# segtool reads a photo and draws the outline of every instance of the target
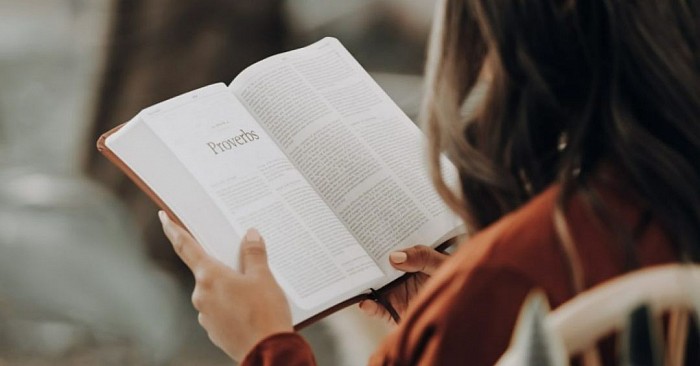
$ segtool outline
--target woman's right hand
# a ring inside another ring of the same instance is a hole
[[[383,294],[401,317],[405,314],[407,308],[428,279],[449,256],[424,245],[418,245],[400,251],[392,252],[389,257],[391,265],[395,268],[404,272],[415,273],[402,283],[392,288]],[[364,300],[359,303],[360,309],[368,315],[374,317],[380,318],[392,324],[395,324],[387,310],[379,304],[371,300]]]

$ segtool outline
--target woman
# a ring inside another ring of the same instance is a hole
[[[674,261],[700,260],[700,2],[695,0],[522,0],[448,0],[440,6],[427,67],[429,84],[425,113],[434,183],[443,198],[477,233],[448,260],[420,246],[391,255],[397,268],[412,271],[423,269],[424,275],[414,277],[417,286],[429,274],[433,275],[415,296],[404,288],[396,290],[392,301],[403,313],[402,322],[372,357],[370,364],[493,364],[506,348],[521,302],[532,288],[543,288],[554,308],[589,287],[635,268]],[[246,364],[313,364],[313,355],[303,339],[293,332],[285,298],[268,270],[263,241],[254,229],[248,232],[242,244],[242,270],[238,274],[209,258],[186,232],[162,216],[165,232],[198,279],[192,299],[212,340],[232,357]],[[442,180],[437,159],[441,151],[447,152],[460,171],[461,190],[453,193]],[[459,111],[478,82],[487,82],[487,94],[471,118],[463,118]],[[613,342],[601,344],[606,365],[614,362]],[[373,302],[360,304],[369,313],[382,314]]]

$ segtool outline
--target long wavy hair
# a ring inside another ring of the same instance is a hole
[[[562,186],[559,209],[575,193],[583,193],[604,223],[605,207],[590,185],[601,163],[608,163],[617,170],[651,216],[662,224],[686,260],[700,260],[700,0],[444,0],[438,7],[430,44],[426,70],[427,88],[422,120],[430,142],[429,156],[434,184],[445,201],[476,231],[520,206],[556,181]],[[485,63],[490,75],[485,94],[472,118],[465,118],[462,111],[465,102],[478,85]],[[460,174],[461,189],[451,189],[443,180],[438,158],[444,151],[455,164]]]

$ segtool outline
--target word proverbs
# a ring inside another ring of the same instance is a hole
[[[241,129],[241,134],[227,139],[223,141],[219,142],[207,142],[206,144],[211,150],[215,155],[228,151],[245,144],[259,139],[258,135],[255,131],[251,131],[247,132]]]

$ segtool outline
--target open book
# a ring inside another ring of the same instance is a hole
[[[368,296],[372,289],[380,289],[403,275],[388,263],[389,252],[417,244],[436,246],[465,231],[460,221],[442,202],[431,185],[423,157],[425,139],[419,130],[336,39],[326,38],[307,47],[272,56],[247,68],[228,86],[222,83],[206,86],[145,109],[128,122],[102,135],[97,148],[119,167],[177,221],[186,227],[210,255],[236,269],[238,262],[238,243],[249,227],[257,228],[266,242],[271,270],[288,297],[297,328],[327,313]],[[447,179],[456,179],[456,169],[443,157]]]

